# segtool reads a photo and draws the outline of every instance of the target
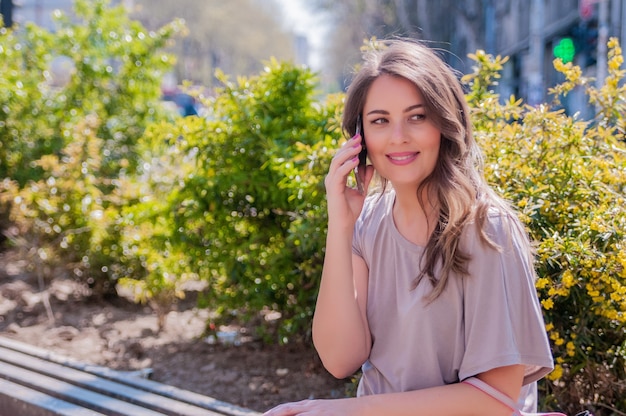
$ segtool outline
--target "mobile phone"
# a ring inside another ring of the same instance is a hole
[[[357,188],[360,193],[364,193],[365,189],[364,182],[367,157],[367,151],[365,142],[365,138],[362,132],[362,122],[360,114],[357,117],[355,136],[361,134],[361,143],[362,149],[359,154],[359,163],[354,172],[357,185]]]

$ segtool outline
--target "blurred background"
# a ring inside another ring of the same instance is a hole
[[[506,99],[512,94],[531,104],[544,102],[546,89],[562,81],[561,76],[552,66],[552,60],[557,57],[580,66],[586,75],[595,77],[599,85],[604,82],[606,61],[606,42],[611,35],[626,45],[626,0],[283,0],[126,0],[113,0],[112,4],[123,3],[148,29],[156,29],[177,17],[185,19],[189,34],[172,48],[178,59],[176,72],[164,80],[165,93],[184,80],[210,88],[215,84],[214,71],[217,67],[228,74],[245,75],[257,73],[267,58],[288,59],[310,67],[318,73],[325,92],[344,90],[350,79],[350,71],[359,58],[359,49],[365,39],[375,36],[381,38],[397,35],[410,36],[431,42],[432,46],[442,50],[448,63],[462,73],[471,72],[471,62],[466,55],[481,49],[491,54],[510,57],[503,70],[498,92]],[[4,21],[20,23],[33,22],[40,26],[53,29],[52,12],[57,9],[71,13],[72,0],[0,0]],[[567,113],[582,112],[583,118],[588,110],[584,94],[575,92],[562,101]]]

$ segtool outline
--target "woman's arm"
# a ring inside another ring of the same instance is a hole
[[[362,258],[352,254],[352,241],[355,224],[364,205],[365,195],[346,186],[347,177],[358,164],[358,155],[361,149],[361,137],[357,135],[345,143],[337,152],[331,162],[325,181],[328,211],[328,229],[323,270],[313,322],[313,341],[322,361],[329,372],[338,378],[344,378],[354,373],[369,355],[371,340],[365,312],[368,270]],[[373,166],[368,166],[365,176],[366,190],[373,175]]]
[[[365,361],[369,355],[371,347],[371,338],[366,316],[367,288],[368,269],[362,258],[352,253],[352,238],[345,242],[329,230],[324,267],[313,322],[313,342],[326,369],[337,378],[344,378],[353,374]]]
[[[393,416],[433,415],[444,416],[510,416],[513,411],[490,396],[470,385],[462,383],[448,385],[409,392],[374,395],[348,399],[326,400],[309,400],[281,405],[265,413],[266,416],[323,415]],[[478,378],[517,401],[521,389],[524,369],[522,365],[513,365],[494,369],[478,375]]]

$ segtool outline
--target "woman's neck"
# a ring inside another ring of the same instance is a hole
[[[405,238],[415,244],[423,246],[427,243],[436,224],[437,218],[436,210],[432,201],[428,196],[428,192],[424,188],[422,201],[423,205],[419,202],[416,190],[401,190],[395,189],[396,194],[393,209],[393,217],[396,227]]]

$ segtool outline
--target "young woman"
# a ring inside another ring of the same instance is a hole
[[[343,128],[351,138],[336,152],[325,181],[328,206],[328,229],[324,267],[313,324],[313,341],[326,369],[338,378],[348,377],[361,367],[362,373],[356,399],[312,400],[283,404],[269,411],[265,415],[511,415],[512,410],[463,380],[474,376],[517,401],[521,410],[536,410],[536,381],[548,373],[554,365],[535,288],[531,244],[514,211],[488,187],[481,174],[479,151],[473,137],[467,104],[460,83],[451,69],[428,47],[406,39],[388,42],[384,49],[370,52],[351,85],[346,98]],[[358,171],[365,184],[365,193],[347,186],[347,178],[359,163],[359,153],[365,148],[371,165]],[[367,193],[375,172],[380,178],[380,188]],[[362,134],[357,134],[357,125],[362,121]]]

